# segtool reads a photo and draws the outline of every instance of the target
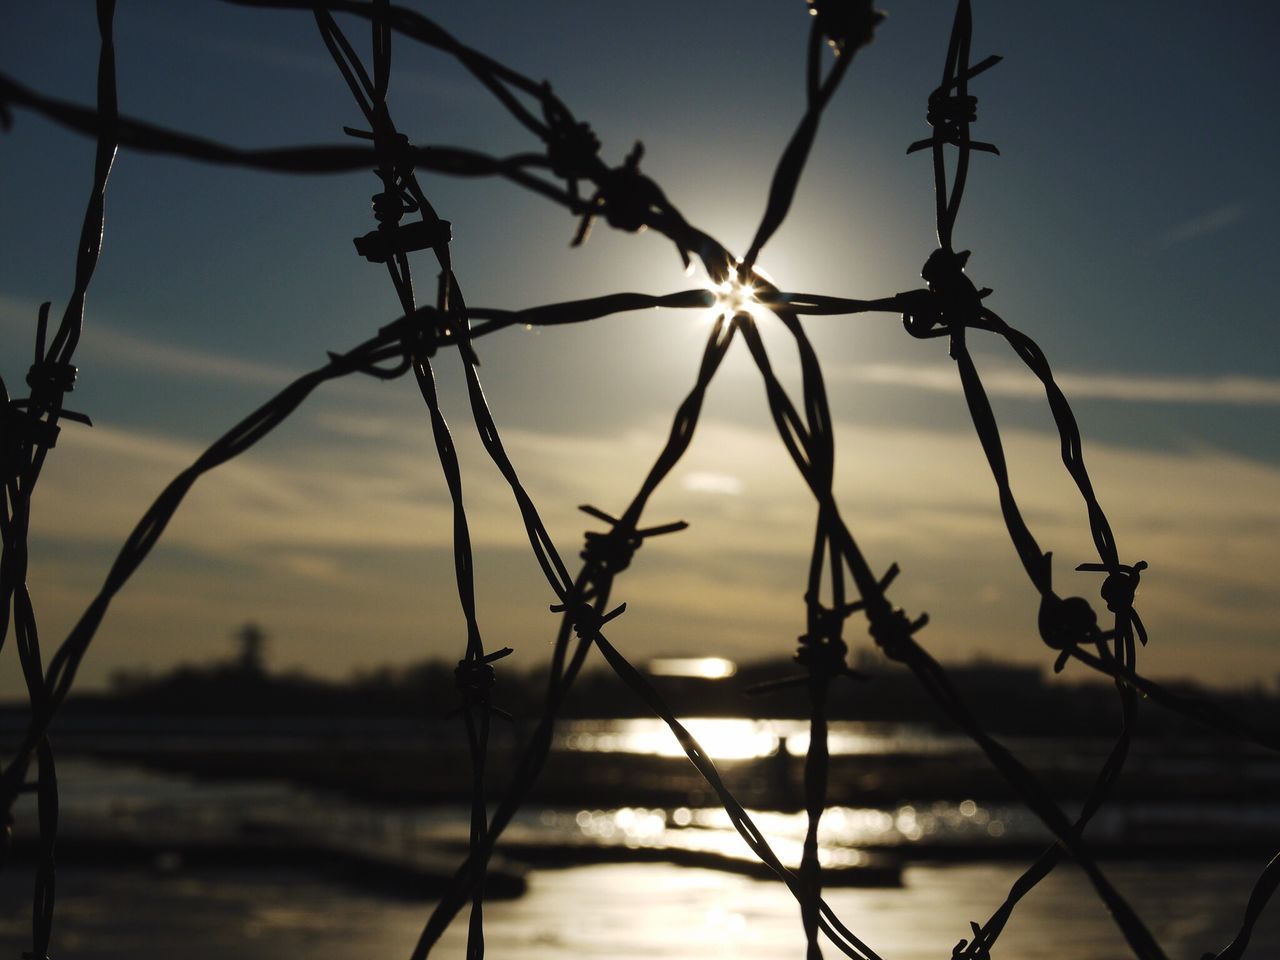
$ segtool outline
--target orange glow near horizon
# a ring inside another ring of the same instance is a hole
[[[700,657],[698,658],[655,658],[648,663],[648,672],[654,676],[685,677],[713,680],[730,678],[738,671],[734,661],[719,657]]]

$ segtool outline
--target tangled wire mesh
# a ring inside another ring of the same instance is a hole
[[[32,111],[98,142],[95,172],[78,248],[74,287],[57,329],[49,336],[49,303],[40,310],[26,397],[13,397],[0,381],[0,481],[3,485],[0,643],[12,627],[30,702],[29,720],[20,745],[0,771],[0,804],[9,836],[16,797],[36,792],[41,856],[36,868],[31,957],[47,957],[53,929],[58,792],[49,728],[111,603],[152,550],[198,478],[248,450],[290,416],[320,384],[356,373],[390,380],[411,373],[427,408],[439,461],[452,499],[455,576],[467,636],[454,677],[473,770],[469,852],[425,925],[412,958],[426,958],[456,915],[470,903],[467,956],[484,957],[484,880],[491,854],[546,763],[557,717],[592,648],[675,736],[750,848],[798,900],[810,960],[819,960],[823,938],[853,960],[878,960],[880,955],[844,924],[823,898],[817,827],[827,805],[827,706],[840,678],[852,676],[844,634],[851,617],[863,615],[868,636],[887,658],[908,669],[948,719],[969,736],[1055,838],[991,914],[952,947],[951,958],[988,959],[1018,902],[1068,856],[1082,868],[1137,958],[1159,960],[1165,953],[1100,867],[1082,834],[1124,770],[1140,699],[1274,750],[1280,743],[1214,704],[1168,690],[1138,673],[1137,654],[1149,636],[1133,603],[1146,561],[1124,562],[1084,462],[1080,429],[1040,347],[987,306],[993,291],[975,285],[953,240],[972,155],[999,150],[970,136],[978,105],[970,84],[1000,61],[995,55],[971,64],[972,19],[969,0],[959,0],[941,78],[926,107],[932,135],[907,147],[932,156],[938,246],[923,261],[924,287],[864,301],[782,291],[755,269],[758,257],[788,215],[826,107],[883,15],[859,0],[811,0],[804,111],[777,165],[755,237],[741,258],[689,222],[641,167],[644,150],[637,142],[617,167],[602,160],[600,139],[551,89],[461,42],[423,15],[385,0],[227,0],[240,5],[308,10],[368,129],[344,128],[359,144],[244,150],[118,113],[111,0],[96,0],[100,45],[97,104],[91,109],[46,96],[0,74],[0,116],[8,126],[14,109]],[[63,406],[77,375],[72,361],[83,323],[85,297],[100,253],[106,184],[119,147],[183,156],[203,162],[298,174],[372,169],[374,228],[353,240],[357,255],[386,268],[403,313],[364,341],[294,381],[232,428],[172,480],[136,525],[93,600],[45,665],[26,579],[32,494],[65,419],[89,425],[88,418]],[[946,340],[980,444],[990,467],[1008,536],[1040,603],[1036,626],[1059,671],[1071,658],[1114,680],[1122,727],[1079,815],[1072,820],[1019,758],[985,731],[942,667],[916,640],[929,618],[897,608],[888,597],[899,567],[878,574],[842,518],[833,490],[835,439],[820,359],[801,322],[802,315],[897,313],[911,338]],[[627,609],[613,600],[615,582],[648,539],[681,531],[683,520],[641,525],[649,500],[690,447],[709,386],[736,339],[742,339],[759,373],[778,435],[817,504],[817,516],[796,661],[804,672],[753,691],[801,685],[809,694],[811,731],[803,781],[807,829],[799,869],[787,869],[704,752],[649,681],[605,636],[604,629]],[[668,439],[629,504],[616,516],[592,505],[580,508],[607,529],[587,532],[575,573],[559,552],[505,447],[483,392],[474,343],[513,326],[576,324],[651,306],[704,309],[719,305],[693,385],[675,413]],[[467,177],[502,177],[559,205],[579,220],[571,243],[584,244],[597,221],[622,231],[653,230],[670,240],[684,264],[699,262],[721,293],[699,289],[657,296],[623,293],[513,311],[468,307],[452,261],[450,223],[438,216],[415,175],[418,170]],[[498,663],[513,650],[486,648],[476,603],[471,542],[459,458],[438,396],[433,362],[457,348],[472,415],[482,446],[509,486],[560,617],[541,714],[493,810],[486,805],[490,719],[506,714],[492,696]],[[1076,569],[1100,573],[1106,624],[1087,598],[1055,593],[1051,553],[1042,549],[1022,513],[1008,473],[998,424],[968,346],[970,331],[1002,338],[1041,384],[1060,438],[1063,465],[1084,502],[1098,559]],[[398,130],[387,105],[394,36],[435,49],[460,63],[538,142],[534,149],[509,157],[414,144]],[[792,339],[801,364],[801,395],[794,399],[777,376],[758,326],[770,315]],[[1226,960],[1242,956],[1255,923],[1280,880],[1280,856],[1264,867],[1235,940],[1205,957]],[[421,305],[415,292],[409,254],[430,251],[440,271],[434,302]],[[372,53],[366,61],[334,19],[336,11],[370,23]]]

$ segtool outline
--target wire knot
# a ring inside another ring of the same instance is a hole
[[[514,651],[510,648],[503,648],[499,651],[480,657],[470,657],[459,660],[455,672],[455,685],[467,706],[475,704],[487,704],[490,692],[496,682],[496,671],[492,663],[509,655]]]
[[[423,307],[379,329],[379,336],[390,343],[398,340],[402,351],[402,361],[394,367],[380,367],[375,363],[367,362],[355,367],[359,372],[384,380],[395,379],[407,372],[412,365],[433,357],[440,346],[455,343],[454,331],[448,313],[432,308]],[[329,352],[330,361],[337,364],[346,360],[348,356]]]
[[[41,410],[29,400],[19,399],[0,405],[0,483],[18,478],[28,461],[22,453],[28,447],[49,450],[55,448],[61,429],[53,416],[44,420]],[[64,409],[57,411],[57,416],[91,426],[92,422],[87,415]]]
[[[943,84],[930,93],[927,102],[926,122],[935,130],[931,137],[913,142],[907,149],[908,154],[927,148],[946,144],[999,155],[999,150],[994,144],[968,139],[968,126],[977,121],[977,96],[959,93],[959,87],[1001,61],[1001,56],[990,56],[974,66],[963,66],[957,71],[950,71],[950,76]]]
[[[598,162],[597,157],[601,143],[588,123],[577,121],[564,105],[552,95],[551,84],[544,82],[542,90],[542,109],[547,128],[544,138],[546,142],[548,160],[553,173],[569,182],[572,192],[577,196],[577,181],[589,174]]]
[[[62,394],[73,391],[79,368],[70,363],[38,359],[30,367],[26,376],[26,382],[33,391],[45,390]]]
[[[596,192],[588,201],[577,232],[571,245],[577,246],[586,240],[595,217],[601,213],[612,227],[629,232],[637,232],[646,228],[655,212],[665,209],[667,205],[665,196],[655,182],[639,172],[639,163],[645,149],[638,140],[622,165],[608,170],[602,175]]]
[[[952,960],[990,960],[990,953],[989,946],[982,942],[983,930],[976,922],[969,921],[973,935],[973,940],[962,939],[952,948]]]
[[[1100,594],[1108,609],[1116,618],[1116,636],[1130,640],[1135,634],[1143,646],[1147,645],[1148,637],[1146,627],[1133,605],[1141,574],[1149,565],[1143,560],[1131,565],[1119,564],[1111,566],[1100,563],[1084,563],[1076,567],[1077,571],[1106,572],[1106,576],[1100,589]]]
[[[30,402],[26,400],[12,400],[0,410],[0,422],[3,426],[6,451],[11,447],[15,452],[24,442],[48,449],[53,448],[60,433],[60,427],[54,422],[42,418],[39,411],[31,407]]]
[[[404,214],[420,211],[420,206],[408,191],[406,183],[413,175],[413,148],[407,136],[396,131],[384,103],[375,104],[371,132],[344,126],[344,131],[351,136],[372,141],[381,164],[377,172],[385,189],[372,197],[373,214],[380,228],[353,240],[358,254],[373,263],[385,263],[397,256],[428,248],[436,248],[451,241],[451,223],[434,217],[402,226],[400,222]]]
[[[371,203],[375,219],[380,225],[394,226],[398,225],[404,214],[409,209],[400,190],[392,189],[373,195]]]
[[[846,659],[848,648],[842,637],[844,622],[851,613],[864,608],[864,604],[860,601],[833,608],[826,608],[807,595],[810,628],[807,633],[798,637],[799,645],[793,659],[806,668],[807,674],[803,676],[793,676],[754,684],[744,691],[749,696],[758,696],[814,682],[827,682],[840,676],[861,680],[868,679],[866,675],[848,667]]]
[[[626,611],[626,603],[621,604],[608,613],[603,615],[584,598],[568,603],[554,604],[548,609],[556,613],[567,613],[574,632],[580,640],[592,640],[599,635],[602,627]]]
[[[1061,599],[1051,589],[1042,595],[1038,618],[1038,628],[1043,642],[1052,649],[1061,651],[1054,665],[1054,673],[1061,672],[1074,649],[1083,643],[1095,643],[1107,637],[1098,628],[1097,615],[1085,598],[1076,596]]]
[[[913,621],[902,608],[893,608],[883,613],[874,615],[870,619],[869,631],[875,643],[889,659],[901,662],[908,658],[913,635],[928,623],[928,614],[922,614]]]
[[[886,14],[872,7],[870,0],[806,0],[810,15],[814,17],[819,33],[827,39],[827,43],[838,55],[847,50],[855,50],[873,41],[875,27],[886,18]]]
[[[25,446],[53,449],[61,429],[56,421],[63,418],[91,426],[92,420],[85,414],[65,409],[50,394],[62,395],[73,390],[78,368],[68,362],[50,360],[44,355],[51,303],[46,301],[39,308],[33,361],[26,376],[26,381],[32,392],[30,398],[0,401],[0,481],[16,478],[25,466],[23,452]]]
[[[371,122],[372,130],[365,130],[344,126],[343,131],[350,136],[372,142],[379,161],[389,168],[395,179],[402,180],[413,173],[413,147],[407,135],[396,131],[384,101],[375,104]]]
[[[459,661],[455,671],[455,686],[467,702],[480,702],[487,699],[489,692],[496,682],[496,669],[482,659],[464,659]]]
[[[944,335],[948,332],[943,323],[941,306],[937,297],[931,290],[916,290],[899,294],[897,300],[902,309],[901,316],[904,329],[913,337],[921,339]]]
[[[1132,565],[1118,565],[1113,568],[1103,564],[1081,564],[1075,568],[1079,571],[1095,571],[1108,573],[1100,589],[1100,594],[1110,612],[1121,616],[1131,613],[1142,571],[1148,568],[1146,561],[1139,561]]]
[[[619,573],[628,568],[636,552],[647,538],[679,531],[689,526],[683,521],[637,530],[632,526],[590,505],[581,505],[580,510],[609,524],[611,528],[607,533],[588,531],[585,535],[585,545],[579,556],[584,560],[611,575]]]
[[[596,565],[609,574],[618,574],[629,567],[635,552],[642,544],[642,539],[636,532],[616,524],[608,533],[586,532],[584,548],[579,556],[588,563]]]
[[[411,361],[416,362],[421,359],[434,357],[438,347],[454,343],[454,331],[447,313],[430,309],[417,311],[415,315],[416,322],[406,324],[402,331],[401,340],[406,355]]]
[[[921,271],[921,275],[928,285],[930,291],[939,297],[943,324],[953,328],[956,324],[973,325],[980,319],[982,311],[981,301],[992,292],[989,288],[978,289],[964,273],[965,267],[970,256],[970,251],[955,252],[949,249],[939,248],[930,255]]]
[[[897,300],[901,309],[904,329],[912,336],[921,339],[953,335],[970,326],[986,327],[990,324],[985,318],[981,301],[992,292],[990,288],[977,289],[964,272],[970,251],[957,252],[941,247],[930,255],[920,273],[929,288],[899,294]]]
[[[373,197],[374,214],[379,223],[379,228],[353,240],[357,253],[371,263],[385,263],[398,255],[449,244],[452,240],[451,223],[443,219],[423,220],[401,225],[399,219],[409,208],[396,191],[386,191]]]
[[[960,141],[960,125],[977,121],[977,97],[973,95],[947,95],[936,89],[929,97],[926,119],[931,126],[939,130],[938,136],[943,142],[958,145]]]
[[[601,188],[601,200],[606,221],[613,227],[629,232],[638,232],[647,226],[651,211],[663,202],[663,195],[655,183],[639,172],[639,162],[643,154],[643,145],[638,141],[622,166],[610,170],[605,176]]]
[[[848,649],[847,645],[838,633],[814,632],[802,635],[798,639],[799,645],[794,656],[795,661],[805,667],[812,678],[829,680],[849,672],[846,660]]]

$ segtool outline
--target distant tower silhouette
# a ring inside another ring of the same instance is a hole
[[[254,621],[247,621],[235,632],[234,636],[239,652],[236,664],[242,673],[257,675],[264,673],[264,653],[269,635]]]

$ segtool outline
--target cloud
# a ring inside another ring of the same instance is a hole
[[[192,349],[124,333],[96,322],[91,331],[86,332],[84,347],[93,352],[96,360],[127,369],[136,369],[183,379],[193,377],[211,381],[284,386],[303,372],[230,355]]]
[[[377,414],[365,415],[334,411],[326,411],[316,415],[314,419],[315,424],[322,429],[336,435],[368,440],[383,440],[404,434],[405,423],[400,419]]]
[[[740,478],[732,475],[713,471],[697,471],[686,474],[682,482],[683,487],[687,490],[712,494],[733,495],[740,495],[743,491],[743,484]]]
[[[79,349],[81,357],[91,353],[94,361],[129,370],[140,370],[184,379],[192,377],[211,381],[284,386],[302,372],[239,357],[165,343],[154,338],[137,336],[119,330],[95,318],[83,333]],[[0,326],[7,338],[34,341],[35,323],[39,305],[35,302],[0,295]],[[51,310],[51,324],[56,326],[61,314]]]
[[[293,433],[273,438],[197,483],[154,554],[104,623],[104,647],[139,654],[138,636],[164,638],[191,617],[218,644],[240,616],[255,615],[281,636],[280,658],[334,674],[401,656],[448,655],[457,636],[452,560],[453,511],[425,425],[398,441],[345,447],[330,436]],[[706,418],[685,458],[653,495],[641,523],[688,520],[690,529],[646,543],[615,591],[629,609],[610,636],[627,651],[692,651],[747,658],[786,650],[803,624],[803,594],[817,508],[774,433]],[[1280,556],[1280,469],[1209,450],[1180,453],[1127,450],[1085,440],[1086,459],[1126,561],[1148,559],[1139,606],[1152,632],[1156,674],[1196,670],[1222,679],[1272,638],[1280,607],[1273,583]],[[894,602],[934,616],[925,641],[943,659],[980,653],[1034,660],[1044,652],[1034,632],[1035,597],[1008,542],[983,453],[969,433],[843,424],[837,427],[837,494],[842,513],[875,570],[901,563]],[[199,453],[195,444],[155,434],[102,427],[80,432],[51,456],[35,507],[33,586],[58,604],[46,617],[54,635],[74,619],[105,572],[109,557],[164,484]],[[576,571],[583,530],[602,527],[576,510],[588,502],[617,515],[627,506],[666,440],[666,422],[655,420],[612,440],[510,429],[503,439],[569,568]],[[490,635],[516,644],[552,634],[547,595],[507,484],[467,431],[457,442],[476,561],[481,619]],[[1095,558],[1080,496],[1062,466],[1056,437],[1014,429],[1004,433],[1011,475],[1024,515],[1043,549],[1055,552],[1055,586],[1096,598],[1097,577],[1072,572],[1076,563]],[[735,496],[707,496],[705,478],[740,483]],[[530,666],[550,648],[521,646]],[[378,641],[351,645],[351,629]],[[128,661],[106,657],[97,675]]]
[[[1234,203],[1219,207],[1206,213],[1179,223],[1165,230],[1156,240],[1157,249],[1164,249],[1219,232],[1245,218],[1245,209],[1242,204]]]
[[[1065,372],[1054,377],[1069,399],[1100,399],[1129,402],[1246,406],[1280,406],[1280,379],[1242,376],[1223,376],[1217,377],[1084,374]],[[952,366],[915,366],[888,364],[868,364],[833,368],[830,379],[896,386],[935,392],[958,394],[963,392],[957,373]],[[1005,367],[982,372],[982,380],[989,394],[1013,399],[1044,400],[1044,387],[1027,370]]]
[[[249,555],[264,549],[363,547],[374,544],[395,548],[448,544],[452,510],[433,488],[438,469],[429,473],[431,465],[395,449],[352,457],[296,441],[284,444],[267,442],[200,479],[185,500],[162,541],[213,556]],[[160,436],[101,426],[77,436],[75,443],[60,444],[45,470],[40,493],[46,507],[39,524],[38,535],[63,541],[121,541],[166,483],[202,452],[195,444]],[[84,488],[84,477],[95,478],[91,491]]]

